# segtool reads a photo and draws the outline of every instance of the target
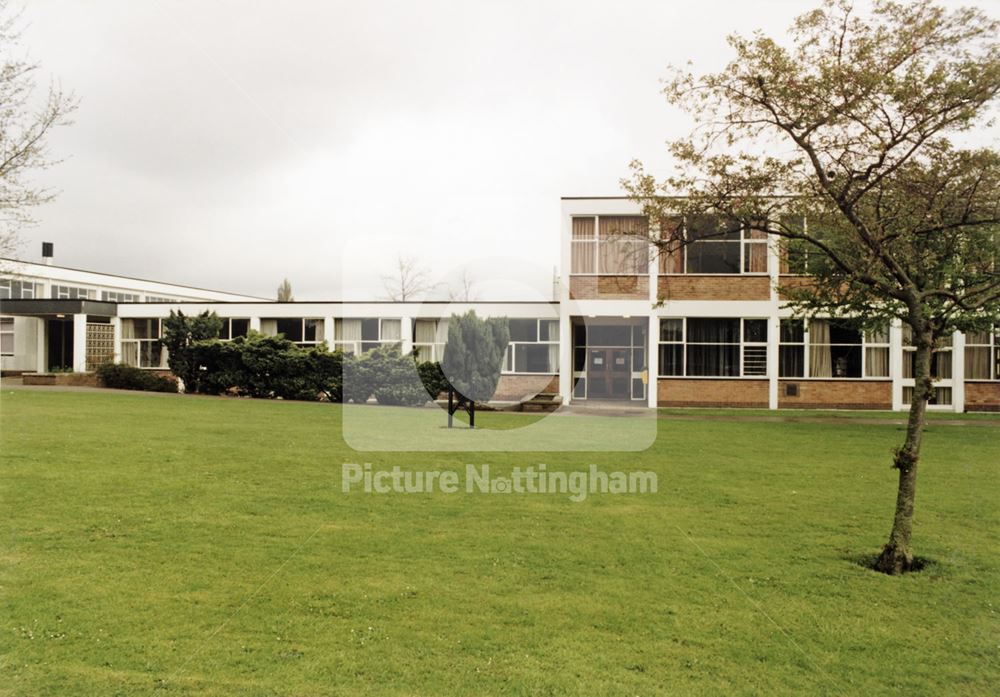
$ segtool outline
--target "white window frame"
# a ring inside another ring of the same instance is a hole
[[[222,317],[223,327],[220,331],[219,337],[221,341],[231,341],[234,337],[232,335],[232,326],[231,324],[233,320],[240,320],[248,322],[248,328],[247,333],[249,333],[249,317]],[[237,336],[246,336],[244,333]]]
[[[556,353],[556,364],[553,370],[545,371],[515,371],[517,346],[535,346],[539,345],[548,346],[559,344],[559,319],[553,318],[509,318],[520,320],[535,320],[536,341],[509,341],[505,351],[502,366],[501,374],[512,375],[556,375],[559,371],[559,352]],[[550,322],[555,324],[555,339],[540,340],[542,322]],[[554,367],[550,365],[550,369]]]
[[[136,344],[137,365],[135,366],[141,369],[158,370],[168,369],[168,352],[166,346],[161,346],[160,362],[159,365],[143,365],[143,344],[149,344],[160,343],[163,336],[162,318],[126,318],[122,320],[136,322],[140,321],[147,322],[155,322],[156,332],[156,338],[140,338],[128,339],[122,338],[121,342],[123,346],[127,344]]]
[[[756,277],[769,276],[771,264],[773,263],[768,247],[769,239],[766,235],[761,239],[756,239],[751,236],[754,231],[751,227],[744,224],[740,225],[740,240],[709,239],[698,242],[708,244],[731,244],[738,243],[740,251],[739,260],[739,271],[735,273],[690,272],[688,254],[691,243],[686,243],[688,230],[686,215],[681,221],[681,232],[682,238],[685,242],[682,247],[678,250],[682,257],[682,272],[668,272],[662,270],[662,264],[657,263],[657,275],[662,276],[683,276],[687,275],[719,277],[732,277],[743,276]],[[745,271],[749,256],[748,252],[751,245],[760,245],[765,247],[765,253],[766,263],[764,271]]]
[[[659,338],[662,334],[661,327],[657,326],[658,335],[657,347],[669,345],[682,347],[683,370],[681,375],[663,375],[663,361],[658,361],[658,379],[685,379],[764,380],[769,378],[769,363],[768,358],[769,344],[766,338],[762,341],[746,341],[746,321],[766,321],[768,334],[772,331],[767,317],[673,317],[665,316],[657,318],[662,322],[666,320],[681,321],[682,341],[664,341]],[[738,320],[740,334],[738,342],[714,343],[700,342],[696,345],[738,346],[739,356],[739,375],[688,375],[689,363],[687,353],[688,343],[688,323],[689,319],[702,319],[724,321]],[[765,369],[763,374],[746,374],[746,348],[755,349],[763,348]]]
[[[591,246],[590,254],[594,272],[569,271],[571,276],[595,277],[600,276],[619,277],[626,276],[631,277],[648,276],[648,265],[642,265],[634,272],[605,272],[601,270],[601,258],[600,251],[603,240],[600,231],[600,218],[642,218],[642,215],[622,214],[597,214],[593,215],[571,215],[571,227],[570,234],[571,256],[572,261],[572,248],[575,244]],[[574,238],[572,231],[572,219],[593,219],[593,238]],[[638,236],[635,240],[646,246],[648,255],[648,239]],[[629,236],[621,235],[615,235],[612,240],[627,240]]]
[[[377,343],[381,347],[394,346],[401,350],[402,344],[402,319],[398,317],[343,317],[334,319],[334,338],[332,350],[339,349],[345,353],[359,355],[363,353],[362,349],[364,345]],[[349,320],[360,320],[362,324],[366,321],[377,320],[378,332],[378,339],[374,340],[370,339],[345,340],[338,336],[337,325],[338,320],[342,321]],[[390,339],[384,338],[383,323],[390,321],[398,322],[400,329],[400,339]]]
[[[971,333],[966,333],[966,340],[965,345],[966,351],[970,348],[982,349],[986,348],[989,353],[990,376],[986,378],[973,378],[969,377],[968,362],[965,355],[962,357],[965,362],[965,381],[970,382],[993,382],[1000,381],[1000,327],[981,332],[987,334],[990,343],[972,343],[969,339]]]
[[[14,356],[16,348],[15,341],[15,317],[0,317],[0,355],[5,356]],[[2,351],[3,341],[3,337],[9,337],[10,347],[10,351]]]
[[[861,361],[861,377],[811,376],[810,351],[813,345],[810,329],[811,320],[792,317],[783,317],[780,321],[799,321],[804,323],[803,330],[803,342],[782,342],[780,331],[778,336],[779,366],[780,370],[780,352],[782,347],[800,347],[803,352],[803,377],[779,376],[779,379],[795,381],[807,380],[822,381],[867,381],[884,382],[891,381],[891,353],[889,375],[883,376],[868,376],[869,371],[867,354],[869,348],[890,349],[888,329],[885,330],[885,342],[871,340],[872,332],[858,330],[861,337],[860,349]],[[837,321],[836,319],[825,317],[816,317],[815,319],[826,321]],[[856,344],[831,344],[822,345],[837,346],[855,346]]]
[[[35,299],[40,298],[43,289],[42,284],[31,281],[24,281],[14,278],[0,278],[0,299]],[[15,298],[14,291],[15,285],[18,289],[18,293]]]
[[[96,289],[77,286],[58,284],[52,284],[50,296],[54,299],[96,299]]]
[[[101,290],[101,300],[106,302],[129,303],[137,303],[141,302],[141,295],[137,293],[133,293],[124,291],[117,291]]]

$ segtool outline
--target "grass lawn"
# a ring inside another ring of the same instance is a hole
[[[1000,683],[1000,420],[929,427],[918,487],[915,548],[932,562],[923,572],[892,579],[862,568],[857,559],[875,552],[887,536],[896,488],[889,450],[902,439],[899,425],[858,423],[847,417],[828,423],[661,419],[655,447],[638,453],[355,453],[343,443],[337,405],[168,396],[25,391],[0,395],[0,695],[306,695],[333,694],[441,695],[856,694],[988,694]],[[341,493],[340,472],[344,462],[463,471],[466,463],[491,464],[494,474],[545,462],[550,470],[640,468],[658,472],[658,494],[592,496],[578,504],[561,495],[393,494]],[[516,426],[520,415],[482,413],[483,425]]]

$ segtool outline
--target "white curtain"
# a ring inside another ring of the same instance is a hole
[[[395,320],[383,319],[381,322],[381,341],[397,341],[401,340],[401,320]]]
[[[866,350],[866,368],[868,377],[889,377],[889,349],[886,347],[868,347]]]
[[[812,320],[809,325],[810,337],[810,377],[832,377],[832,362],[830,342],[830,327],[829,322],[822,320]]]
[[[261,332],[266,335],[272,336],[277,335],[277,319],[261,319]]]
[[[430,319],[416,319],[414,325],[414,339],[416,343],[425,344],[430,344],[434,343],[436,335],[436,320]]]
[[[990,361],[991,353],[989,332],[969,332],[966,338],[965,362],[966,378],[973,380],[988,380],[992,378]]]
[[[447,343],[448,337],[449,320],[446,318],[442,318],[437,321],[436,339],[436,343],[444,344]]]
[[[559,344],[553,344],[548,346],[548,364],[549,372],[554,373],[558,372]]]

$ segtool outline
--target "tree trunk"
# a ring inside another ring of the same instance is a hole
[[[896,451],[893,466],[899,473],[897,498],[892,529],[888,540],[875,564],[876,570],[892,575],[898,575],[910,570],[913,564],[913,557],[910,546],[915,498],[917,468],[925,425],[927,404],[933,390],[931,377],[932,341],[928,336],[917,337],[914,370],[915,385],[909,415],[905,441]]]

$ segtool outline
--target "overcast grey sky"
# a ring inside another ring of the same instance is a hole
[[[693,60],[697,69],[714,70],[730,58],[723,37],[734,30],[782,35],[794,15],[817,5],[803,0],[612,2],[237,2],[233,0],[74,0],[32,0],[24,10],[24,43],[33,59],[81,99],[75,125],[57,132],[51,143],[53,154],[70,158],[41,177],[63,193],[39,213],[40,225],[26,234],[22,258],[38,259],[41,239],[55,242],[57,264],[270,296],[284,276],[291,280],[297,299],[356,299],[381,295],[380,275],[389,271],[397,254],[414,255],[448,276],[468,265],[481,281],[480,300],[503,293],[529,299],[549,294],[552,267],[557,264],[560,195],[617,195],[629,160],[638,156],[659,172],[667,169],[663,143],[688,131],[688,119],[665,104],[658,87],[668,65]],[[503,276],[522,285],[502,287],[489,282]],[[997,14],[996,0],[971,3]]]

